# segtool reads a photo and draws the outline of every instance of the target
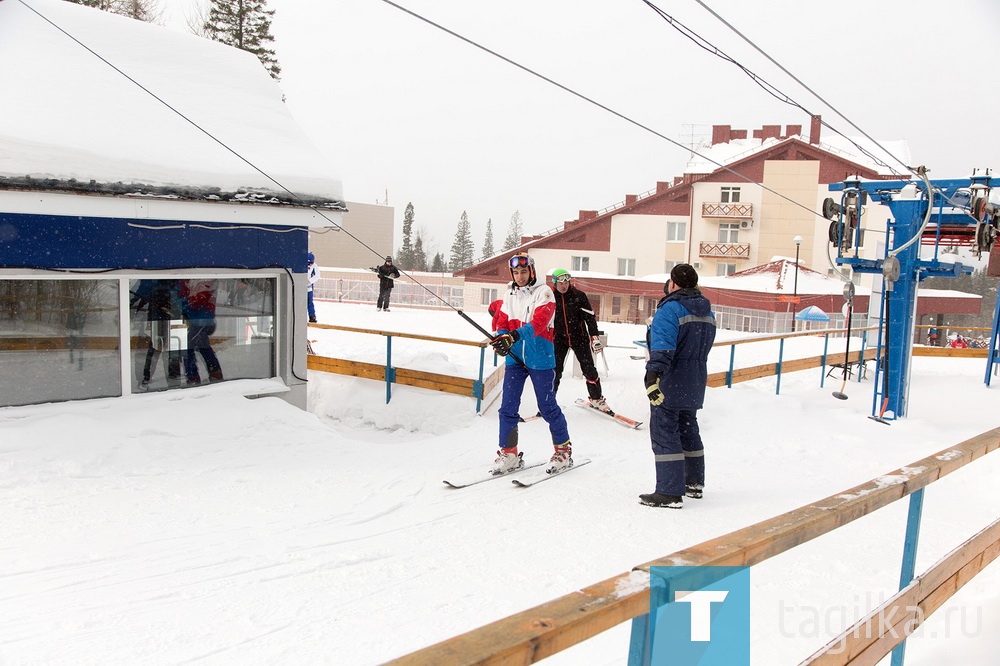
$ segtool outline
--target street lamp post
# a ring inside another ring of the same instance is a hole
[[[797,313],[798,306],[797,283],[799,268],[799,264],[800,246],[804,239],[798,235],[793,238],[796,247],[795,260],[795,268],[793,286],[793,313],[791,329],[793,333],[796,331],[796,321],[795,316]]]

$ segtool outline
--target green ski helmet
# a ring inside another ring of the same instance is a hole
[[[569,282],[572,278],[571,274],[567,271],[563,269],[555,269],[551,274],[552,279],[554,283]]]

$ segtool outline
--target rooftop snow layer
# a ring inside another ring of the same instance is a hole
[[[60,0],[8,0],[0,3],[0,60],[17,65],[0,68],[0,86],[8,103],[0,105],[0,176],[23,182],[26,177],[88,183],[141,183],[156,188],[237,191],[244,189],[290,197],[283,187],[312,200],[343,201],[340,180],[282,103],[282,92],[254,55],[213,41]]]

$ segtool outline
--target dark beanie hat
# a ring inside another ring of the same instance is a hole
[[[696,271],[690,264],[682,263],[674,266],[671,271],[670,276],[671,281],[679,288],[693,288],[697,286],[698,282],[698,275]]]

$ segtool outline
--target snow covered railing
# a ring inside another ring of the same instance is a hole
[[[904,589],[884,606],[915,605],[924,611],[917,617],[906,615],[902,625],[867,624],[871,633],[848,631],[803,663],[812,664],[873,664],[887,654],[950,596],[1000,554],[1000,528],[996,522],[972,538],[910,584],[906,567],[912,567],[919,518],[915,521],[913,508],[922,502],[923,488],[1000,447],[1000,428],[995,428],[923,459],[833,496],[638,566],[626,572],[548,602],[388,662],[395,666],[411,666],[428,664],[513,666],[534,663],[633,619],[629,665],[648,663],[648,622],[650,607],[650,570],[654,567],[681,566],[752,566],[835,530],[909,495],[911,505],[903,567]]]
[[[393,383],[475,397],[477,401],[477,413],[481,410],[482,400],[497,387],[503,378],[503,366],[499,367],[484,379],[485,367],[485,349],[489,343],[485,341],[472,341],[406,333],[356,328],[343,326],[311,323],[309,327],[385,336],[386,340],[386,364],[378,364],[313,355],[307,356],[307,369],[346,375],[386,382],[386,404],[391,401],[391,387]],[[397,368],[392,365],[392,337],[413,339],[476,347],[480,348],[479,371],[478,380],[404,368]]]

